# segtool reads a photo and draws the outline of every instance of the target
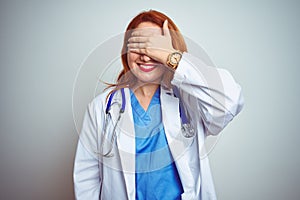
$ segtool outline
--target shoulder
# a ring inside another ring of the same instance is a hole
[[[110,88],[97,95],[92,99],[88,105],[91,109],[97,111],[101,111],[98,109],[104,110],[108,94],[110,93],[113,88]]]
[[[112,88],[110,88],[106,90],[99,94],[94,97],[90,103],[97,103],[105,101],[103,102],[105,102],[108,95],[112,90]]]

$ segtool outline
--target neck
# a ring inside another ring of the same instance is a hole
[[[157,89],[160,85],[158,84],[149,83],[149,84],[136,85],[133,89],[134,93],[139,96],[142,97],[149,97],[151,98],[154,94]]]

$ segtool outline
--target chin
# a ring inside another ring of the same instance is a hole
[[[149,83],[154,84],[160,84],[161,82],[161,78],[152,79],[146,78],[140,78],[142,77],[138,78],[138,80],[140,83],[147,84],[151,84]]]
[[[132,71],[135,77],[136,77],[138,82],[145,83],[151,83],[160,84],[162,79],[163,73],[163,71],[159,70],[154,73],[153,72],[155,71],[148,73],[146,71],[146,73],[139,70],[135,71]]]

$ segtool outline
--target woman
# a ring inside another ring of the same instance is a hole
[[[123,69],[119,76],[116,84],[110,85],[109,89],[95,98],[88,106],[84,119],[76,154],[74,168],[74,180],[76,199],[148,199],[170,200],[177,199],[194,199],[211,200],[216,198],[213,182],[207,157],[199,158],[205,139],[209,135],[217,135],[241,110],[243,103],[240,87],[227,71],[207,66],[199,59],[187,53],[186,45],[182,36],[172,20],[160,12],[152,10],[138,14],[128,25],[122,50],[122,57]]]

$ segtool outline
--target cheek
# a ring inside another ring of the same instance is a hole
[[[131,68],[134,66],[132,66],[135,62],[137,59],[139,55],[134,53],[131,53],[131,52],[127,54],[127,58],[129,67]]]
[[[160,76],[164,76],[162,75],[166,72],[166,68],[162,66],[159,68],[158,75]]]

